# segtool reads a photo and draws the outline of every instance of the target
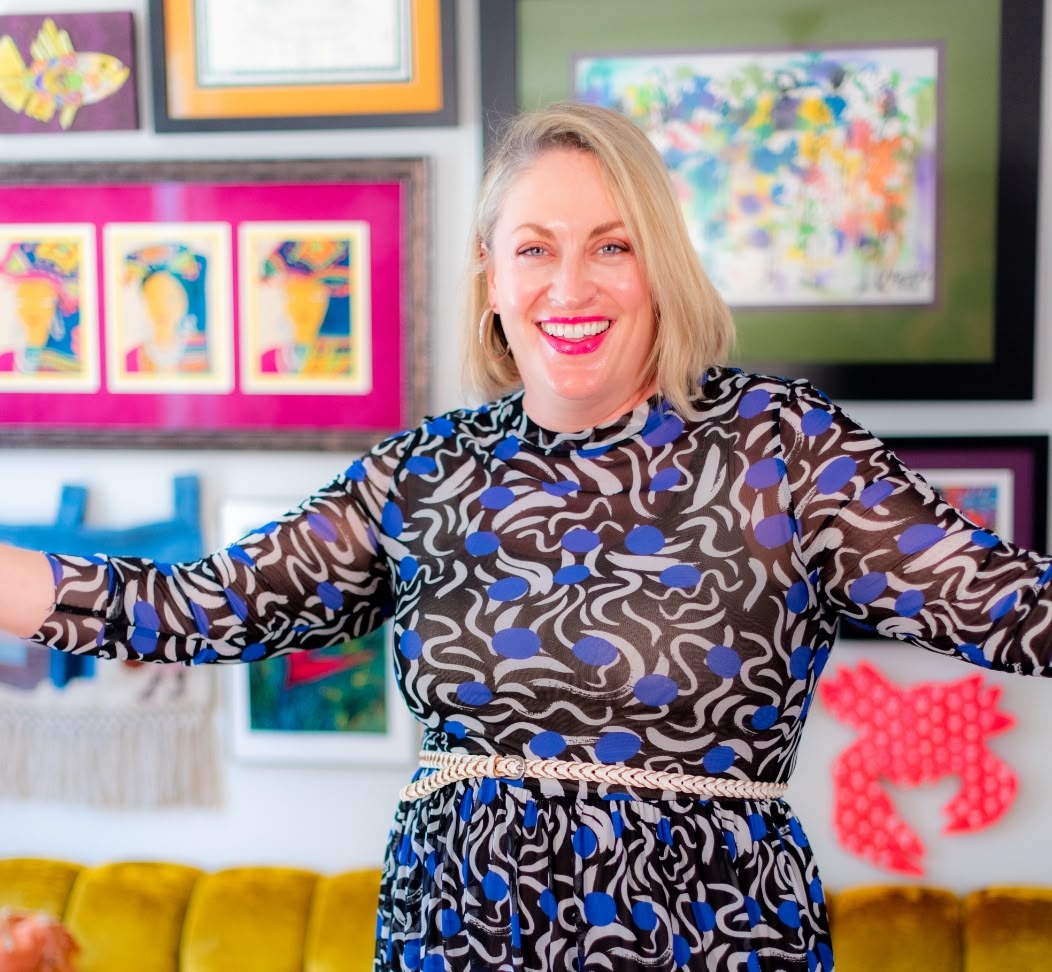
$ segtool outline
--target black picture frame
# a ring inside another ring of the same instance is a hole
[[[436,44],[437,51],[428,51],[439,58],[440,84],[440,103],[437,108],[416,111],[355,108],[351,110],[310,112],[269,110],[264,107],[274,94],[283,95],[281,87],[260,85],[255,96],[262,109],[249,112],[239,111],[234,107],[176,109],[172,102],[185,99],[180,90],[206,90],[191,76],[195,54],[187,31],[176,37],[166,27],[166,7],[187,6],[192,0],[148,0],[150,53],[153,102],[154,128],[158,133],[405,127],[456,125],[458,120],[456,0],[438,0],[438,22],[436,31],[409,28],[415,43]],[[309,95],[311,85],[299,86]]]
[[[781,361],[757,356],[733,362],[750,370],[809,379],[838,399],[941,401],[982,400],[1023,401],[1034,398],[1033,360],[1036,300],[1036,253],[1038,201],[1043,12],[1043,0],[1000,0],[1000,31],[995,39],[999,64],[996,171],[991,189],[996,201],[994,270],[991,330],[993,349],[989,359],[979,361],[923,360],[864,363],[845,361]],[[479,0],[482,109],[484,149],[489,153],[504,123],[520,109],[519,78],[523,39],[519,22],[527,5],[545,0]],[[562,0],[559,13],[585,7],[594,0]],[[652,20],[665,14],[651,5],[641,15]],[[740,17],[756,17],[755,11],[743,5]],[[596,47],[594,39],[582,38],[581,47]],[[836,313],[831,309],[815,313]]]
[[[38,447],[358,450],[418,422],[428,397],[428,305],[430,289],[431,185],[429,160],[421,156],[355,159],[279,159],[126,161],[0,164],[0,259],[26,241],[36,254],[43,242],[57,253],[77,242],[77,256],[69,261],[69,285],[52,269],[49,290],[72,295],[67,333],[71,366],[21,370],[11,346],[0,345],[0,447]],[[291,377],[281,369],[264,376],[248,335],[259,327],[264,316],[250,312],[251,297],[262,287],[251,260],[262,255],[241,231],[289,233],[288,239],[336,239],[354,227],[361,231],[358,333],[368,335],[367,380],[341,388]],[[216,338],[210,379],[197,387],[182,379],[116,383],[124,360],[118,300],[122,234],[134,242],[141,230],[151,242],[189,240],[192,229],[206,228],[219,244],[209,250],[207,279],[221,281],[221,289],[207,291],[205,322],[217,315]],[[0,309],[0,333],[30,329],[11,302]],[[0,261],[0,294],[5,294],[19,271]]]

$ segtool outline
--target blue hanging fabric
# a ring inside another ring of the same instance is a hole
[[[197,669],[191,676],[183,665],[96,663],[94,659],[25,645],[28,657],[24,668],[0,656],[0,794],[101,806],[140,807],[177,806],[214,806],[219,800],[219,771],[214,721],[213,678]],[[63,486],[55,522],[43,524],[0,523],[0,541],[43,551],[85,556],[101,553],[170,563],[196,560],[203,552],[198,477],[186,475],[174,478],[174,507],[171,519],[116,528],[85,525],[88,491],[75,483]],[[42,652],[49,657],[46,671],[39,668]]]
[[[192,474],[174,478],[174,514],[171,519],[123,528],[97,528],[84,526],[88,493],[84,485],[66,484],[62,488],[57,516],[53,524],[0,524],[0,541],[32,549],[85,556],[100,553],[122,556],[144,557],[165,562],[189,561],[200,557],[203,549],[199,510],[199,479]],[[54,685],[60,689],[75,677],[91,677],[95,669],[94,658],[52,651],[49,660],[49,674]]]

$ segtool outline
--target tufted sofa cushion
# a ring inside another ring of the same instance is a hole
[[[128,862],[83,868],[77,876],[63,916],[65,923],[83,949],[77,963],[82,972],[179,972],[183,925],[188,903],[202,872],[198,869],[178,864]]]
[[[372,966],[380,869],[361,869],[327,876],[301,869],[267,866],[231,868],[208,873],[182,864],[159,862],[126,862],[89,866],[48,859],[0,858],[0,905],[45,912],[63,920],[80,944],[79,972],[369,972]]]
[[[969,893],[964,900],[964,920],[965,972],[1030,972],[1052,968],[1052,888],[1027,886],[995,886]]]
[[[960,933],[961,904],[957,895],[949,890],[922,886],[872,885],[845,889],[836,893],[831,904],[831,930],[837,972],[911,972],[921,969],[931,972],[960,972],[962,965]]]

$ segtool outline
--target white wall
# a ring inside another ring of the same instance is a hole
[[[274,862],[331,870],[379,862],[402,770],[278,768],[243,765],[228,758],[225,763],[225,804],[217,811],[154,813],[99,811],[0,799],[0,855],[47,854],[85,861],[164,857],[210,867],[245,862]],[[459,348],[455,325],[459,275],[470,211],[480,172],[481,134],[477,116],[476,0],[458,0],[461,125],[446,129],[180,135],[156,135],[151,129],[144,0],[63,0],[63,10],[133,9],[139,14],[142,129],[138,132],[4,137],[2,149],[6,160],[322,157],[426,154],[433,159],[431,339],[431,412],[459,403]],[[54,515],[61,483],[74,480],[89,486],[91,522],[120,525],[162,518],[170,512],[171,476],[188,471],[201,476],[204,521],[214,541],[219,504],[226,498],[300,497],[344,467],[344,457],[332,453],[156,452],[0,449],[0,506],[7,520],[42,521]],[[1004,820],[986,833],[954,838],[939,837],[939,807],[954,794],[948,781],[921,792],[895,794],[901,810],[929,844],[928,880],[960,889],[997,881],[1052,881],[1052,831],[1045,824],[1046,808],[1052,804],[1052,774],[1045,741],[1052,736],[1052,687],[1041,681],[1004,678],[1003,707],[1017,714],[1018,728],[992,741],[990,747],[1022,773],[1022,795]],[[1039,275],[1036,400],[1027,403],[925,404],[845,403],[855,417],[881,434],[1052,432],[1052,312],[1046,275]],[[817,848],[825,879],[831,887],[888,877],[841,850],[830,834],[829,762],[854,734],[818,708],[814,709],[790,797]],[[869,656],[897,681],[955,680],[975,671],[909,647],[881,643],[877,648],[838,645],[827,671]],[[1047,146],[1052,127],[1052,94],[1046,69],[1042,184],[1052,184],[1052,164]],[[56,10],[47,0],[0,0],[0,14]],[[1052,220],[1043,198],[1039,253],[1042,266],[1050,251]]]

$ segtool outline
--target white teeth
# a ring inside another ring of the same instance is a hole
[[[547,335],[565,339],[576,340],[597,335],[607,330],[611,325],[610,319],[580,324],[564,324],[560,323],[540,322],[540,327]]]

